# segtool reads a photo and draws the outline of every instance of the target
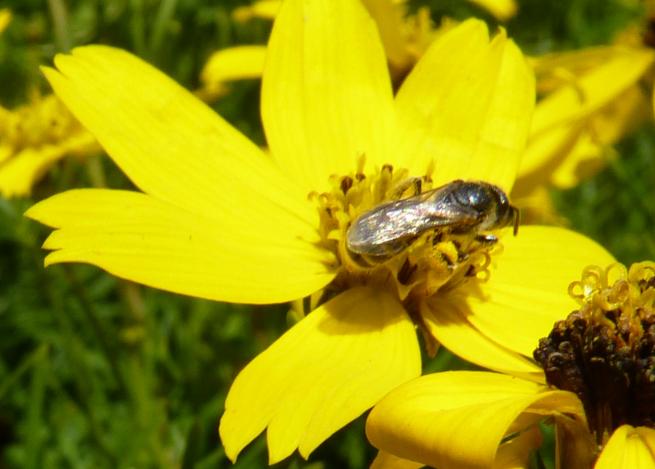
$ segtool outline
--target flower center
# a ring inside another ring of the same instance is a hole
[[[324,247],[334,252],[340,265],[336,278],[322,294],[322,302],[353,286],[367,285],[382,289],[395,295],[418,324],[423,325],[418,312],[421,303],[438,292],[451,289],[472,281],[483,281],[488,278],[491,255],[501,247],[494,236],[481,234],[480,229],[463,229],[456,216],[444,223],[433,226],[420,217],[426,207],[421,204],[434,204],[435,193],[429,173],[419,177],[410,177],[408,171],[385,165],[375,174],[367,175],[360,171],[344,176],[332,176],[331,181],[333,190],[312,196],[317,202],[320,218],[320,233]],[[385,216],[392,206],[394,210],[394,224],[364,227],[372,232],[390,230],[394,241],[380,247],[367,246],[366,236],[356,252],[349,243],[348,231],[362,215],[376,209]],[[462,205],[449,207],[455,214],[459,207],[476,202],[477,195],[469,191],[466,200],[455,199]],[[468,215],[460,217],[470,223],[477,223],[476,227],[485,227],[486,219]]]
[[[571,313],[566,319],[557,323],[548,337],[542,339],[534,353],[535,360],[543,367],[548,383],[557,388],[573,392],[582,400],[590,428],[600,446],[604,444],[615,429],[624,424],[655,428],[655,262],[635,263],[628,272],[622,265],[616,264],[605,270],[595,266],[587,266],[580,281],[571,284],[568,291],[581,305],[580,309]]]
[[[56,144],[73,133],[81,131],[81,126],[64,106],[54,95],[43,98],[35,98],[33,104],[22,106],[10,112],[0,108],[0,135],[6,143],[7,154],[0,153],[0,161],[26,148],[34,148],[49,144]]]

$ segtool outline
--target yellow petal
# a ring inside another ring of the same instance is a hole
[[[567,468],[591,468],[598,448],[594,438],[589,430],[585,420],[561,413],[554,414],[556,452],[558,467]]]
[[[580,76],[622,54],[626,51],[626,47],[604,46],[589,47],[582,49],[555,52],[528,58],[529,62],[535,72],[537,80],[537,89],[540,94],[546,94],[563,85],[570,84],[573,77]]]
[[[362,0],[362,2],[367,9],[374,20],[379,30],[381,40],[384,46],[387,58],[391,65],[399,69],[407,70],[414,60],[408,49],[408,44],[406,33],[405,17],[407,13],[407,6],[401,2],[395,2],[391,0]]]
[[[459,178],[484,180],[498,185],[507,191],[511,188],[526,141],[534,102],[534,78],[518,48],[501,32],[489,43],[486,25],[478,20],[468,20],[440,36],[427,51],[404,82],[396,98],[399,124],[401,128],[401,148],[398,153],[405,156],[407,163],[415,173],[422,174],[433,160],[436,169],[433,175],[436,186]]]
[[[243,79],[260,78],[263,72],[264,64],[266,53],[266,46],[250,45],[248,46],[240,46],[223,49],[215,52],[208,59],[200,75],[200,79],[204,87],[207,92],[219,94],[223,92],[225,87],[226,82]]]
[[[88,132],[81,132],[66,139],[58,144],[47,144],[37,148],[27,147],[0,164],[0,194],[6,197],[25,196],[30,194],[33,186],[55,162],[68,155],[81,151],[87,154],[97,151],[95,140]]]
[[[519,174],[523,176],[534,171],[544,170],[560,161],[567,155],[572,141],[580,131],[579,126],[585,124],[583,120],[621,96],[629,87],[634,86],[652,64],[655,59],[655,52],[645,50],[629,50],[608,60],[577,79],[573,78],[570,85],[561,87],[540,101],[535,110],[527,150],[522,161]]]
[[[505,372],[537,381],[543,381],[543,370],[532,361],[519,354],[501,346],[482,334],[467,321],[467,309],[464,298],[453,295],[445,296],[437,296],[429,302],[429,306],[422,308],[421,313],[431,334],[438,342],[463,359],[483,367],[497,371]]]
[[[492,469],[521,469],[530,467],[529,462],[529,456],[532,451],[540,446],[542,441],[541,433],[538,427],[533,427],[521,433],[516,437],[504,443],[499,447]]]
[[[228,457],[234,460],[242,448],[266,428],[270,462],[274,463],[288,456],[297,448],[305,458],[325,439],[369,408],[394,387],[420,374],[420,353],[413,325],[399,303],[391,295],[367,287],[349,290],[315,310],[302,320],[250,363],[236,378],[228,394],[219,430]]]
[[[313,0],[291,0],[284,3],[275,23],[269,44],[262,86],[262,116],[267,138],[273,157],[285,171],[308,190],[320,190],[328,188],[330,174],[350,174],[357,169],[357,160],[363,156],[369,168],[394,162],[395,149],[392,91],[384,53],[375,24],[359,1],[339,0],[324,2]]]
[[[474,3],[483,8],[493,15],[497,19],[501,21],[506,21],[516,15],[518,8],[515,0],[468,0],[473,3]]]
[[[235,8],[232,14],[233,18],[237,21],[242,22],[248,21],[252,18],[259,18],[273,20],[276,16],[280,8],[282,1],[280,0],[260,0],[252,2],[252,5],[239,7]]]
[[[655,467],[655,430],[644,427],[639,427],[635,428],[628,425],[624,425],[615,430],[604,448],[595,466],[595,469],[645,469]]]
[[[577,308],[577,304],[568,294],[568,285],[579,278],[584,267],[591,264],[605,266],[616,261],[604,248],[584,236],[563,228],[539,226],[523,226],[515,238],[508,229],[502,239],[503,253],[494,257],[488,282],[481,284],[480,294],[470,291],[467,298],[469,310],[468,319],[480,332],[502,346],[529,357],[537,346],[540,338],[547,336],[556,321],[564,319],[569,313]]]
[[[401,458],[389,453],[383,451],[379,451],[369,469],[418,469],[425,466],[424,464]]]
[[[377,404],[368,417],[367,434],[369,441],[380,450],[391,453],[399,457],[421,462],[434,467],[471,467],[488,468],[492,466],[502,439],[507,435],[511,425],[523,412],[521,423],[527,428],[548,414],[560,409],[582,415],[581,405],[574,394],[561,391],[544,391],[543,387],[531,382],[501,374],[482,372],[443,372],[423,376],[396,388]],[[472,446],[472,434],[476,438]]]
[[[190,93],[160,72],[138,58],[124,51],[103,46],[88,46],[75,49],[72,55],[58,55],[54,61],[61,73],[45,68],[45,73],[56,93],[82,123],[94,134],[110,156],[140,189],[149,194],[200,215],[216,217],[233,205],[246,212],[263,203],[260,213],[270,212],[291,220],[297,217],[317,226],[315,209],[305,200],[307,194],[282,174],[261,150]]]
[[[98,266],[118,276],[154,287],[184,294],[217,300],[250,303],[264,303],[281,302],[306,295],[324,286],[334,277],[325,266],[326,254],[282,224],[275,230],[271,226],[261,230],[244,229],[232,220],[240,214],[225,212],[218,218],[204,217],[139,192],[87,189],[68,191],[50,198],[32,207],[26,215],[58,229],[47,240],[43,247],[56,250],[46,258],[46,264],[61,262],[87,262]],[[250,216],[259,217],[254,211]]]
[[[565,189],[573,187],[583,180],[591,177],[606,165],[612,154],[611,146],[650,119],[652,112],[648,98],[640,87],[634,86],[624,92],[590,119],[585,130],[570,151],[553,171],[549,179],[550,184],[558,188]],[[543,178],[549,171],[536,171]],[[532,185],[540,183],[533,180]]]

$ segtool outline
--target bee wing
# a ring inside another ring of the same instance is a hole
[[[430,229],[455,225],[471,225],[478,221],[478,213],[454,204],[449,195],[453,192],[452,183],[420,195],[382,205],[362,214],[350,227],[347,234],[347,244],[349,249],[355,253],[376,256],[395,254],[403,248],[403,241],[414,237]]]

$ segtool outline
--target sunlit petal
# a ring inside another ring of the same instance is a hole
[[[75,115],[96,137],[109,155],[141,190],[199,215],[215,217],[230,205],[242,207],[265,204],[260,212],[283,213],[289,218],[298,217],[316,226],[315,210],[306,200],[306,192],[299,191],[293,180],[287,179],[261,150],[186,90],[140,59],[124,51],[103,46],[88,46],[75,49],[71,55],[58,55],[55,60],[59,72],[46,68],[44,72],[56,93]]]
[[[501,21],[506,21],[513,17],[517,13],[518,7],[515,0],[469,0],[490,12],[494,17]]]
[[[615,430],[604,448],[595,466],[596,469],[643,469],[652,468],[655,464],[655,430],[644,427],[635,428],[628,425],[624,425]]]
[[[375,24],[359,1],[343,0],[320,2],[313,0],[291,0],[284,3],[275,23],[269,44],[262,86],[262,116],[267,138],[273,157],[285,171],[309,191],[326,189],[331,174],[348,174],[357,169],[357,160],[364,157],[369,169],[394,160],[389,155],[395,155],[392,91],[385,56]]]
[[[534,363],[521,355],[497,344],[482,334],[467,321],[465,298],[454,295],[448,295],[448,297],[435,297],[422,311],[422,315],[431,334],[438,342],[463,359],[481,366],[498,371],[507,372],[516,376],[522,376],[537,381],[543,381],[543,370]]]
[[[223,94],[226,90],[226,83],[236,80],[255,78],[260,78],[263,72],[264,64],[266,53],[266,47],[259,45],[249,45],[247,46],[238,46],[224,49],[217,51],[210,56],[202,70],[200,75],[200,79],[204,87],[203,91],[207,93],[218,95]]]
[[[578,305],[567,293],[569,284],[579,278],[581,270],[588,265],[607,265],[616,261],[605,249],[590,239],[569,230],[555,227],[535,226],[520,227],[519,234],[515,238],[508,230],[502,238],[503,252],[494,258],[488,282],[482,283],[480,292],[468,291],[467,302],[469,309],[468,320],[483,334],[504,347],[530,357],[540,338],[548,334],[556,321],[563,319]]]
[[[567,86],[563,86],[541,100],[535,110],[527,150],[521,162],[519,174],[525,176],[534,171],[547,171],[548,167],[555,164],[552,160],[561,161],[568,155],[570,148],[580,131],[580,126],[587,124],[581,120],[597,112],[614,100],[619,98],[629,87],[633,86],[651,65],[655,59],[655,53],[648,50],[626,51],[611,58]],[[614,120],[619,116],[613,116]]]
[[[541,432],[538,427],[532,427],[521,433],[516,437],[500,445],[493,464],[492,469],[521,469],[530,467],[529,462],[529,456],[532,451],[540,446],[542,442]]]
[[[6,197],[23,196],[30,194],[33,186],[51,166],[55,162],[79,149],[89,149],[93,151],[97,145],[94,138],[88,133],[84,132],[73,136],[55,145],[44,145],[40,147],[27,147],[0,164],[0,194]]]
[[[522,414],[521,422],[525,429],[555,410],[582,415],[581,405],[574,394],[561,391],[546,391],[538,384],[501,374],[481,372],[444,372],[420,377],[397,388],[379,402],[370,414],[367,423],[367,435],[372,444],[382,451],[389,452],[401,458],[409,458],[436,467],[491,467],[496,457],[498,446],[514,421]],[[475,435],[475,445],[471,444],[471,435]]]
[[[508,191],[512,186],[527,137],[534,100],[534,78],[518,48],[501,31],[490,43],[486,25],[480,21],[468,20],[439,37],[428,50],[404,82],[396,98],[399,124],[401,128],[401,151],[413,171],[421,175],[433,160],[436,168],[432,177],[437,185],[459,178],[484,180],[498,185]]]
[[[276,229],[244,230],[239,222],[240,214],[225,213],[219,218],[207,218],[138,192],[91,189],[64,192],[33,206],[26,215],[58,229],[51,234],[43,247],[54,250],[46,259],[46,264],[61,262],[89,262],[118,276],[151,286],[189,295],[218,300],[249,303],[267,303],[287,301],[307,295],[328,283],[334,275],[327,269],[328,254],[300,238],[296,232],[282,224]],[[252,212],[250,216],[259,217],[258,212]]]
[[[220,434],[228,455],[233,461],[242,448],[266,428],[270,462],[274,463],[290,455],[297,448],[305,458],[326,438],[369,408],[394,387],[420,374],[420,355],[413,325],[399,303],[390,295],[367,288],[355,288],[345,292],[308,315],[250,363],[236,378],[226,400],[226,409],[220,423]]]
[[[279,11],[282,1],[280,0],[256,0],[250,5],[238,7],[233,10],[232,15],[235,20],[242,22],[255,18],[259,18],[273,20]]]
[[[371,464],[369,469],[418,469],[425,466],[424,464],[401,458],[389,453],[380,450]]]

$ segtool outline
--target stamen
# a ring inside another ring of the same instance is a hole
[[[364,174],[362,170],[364,157],[362,155],[359,169],[355,173],[331,177],[332,190],[321,194],[311,194],[310,199],[316,202],[320,219],[319,231],[323,247],[334,252],[339,263],[339,268],[336,278],[326,289],[334,293],[359,285],[376,286],[397,296],[420,327],[419,305],[438,292],[453,289],[469,282],[480,282],[488,279],[492,256],[502,249],[495,236],[492,243],[474,233],[461,233],[436,228],[427,230],[412,238],[402,241],[402,246],[387,256],[377,256],[355,253],[349,250],[347,244],[348,229],[360,215],[385,203],[413,197],[432,190],[432,180],[429,173],[418,177],[410,175],[406,169],[384,165],[375,174]]]

